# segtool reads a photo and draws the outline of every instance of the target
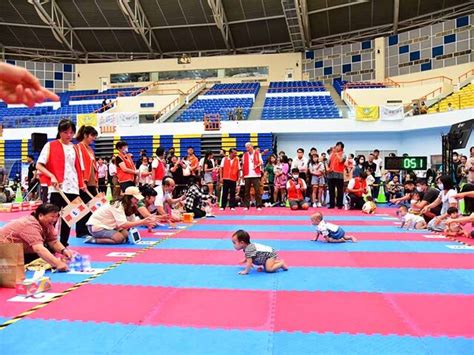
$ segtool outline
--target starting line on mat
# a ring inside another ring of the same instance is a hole
[[[185,230],[186,229],[178,229],[176,232],[166,236],[161,239],[134,253],[114,253],[117,254],[134,254],[125,257],[111,265],[95,273],[88,278],[75,284],[62,292],[58,293],[50,293],[45,301],[41,301],[42,303],[38,304],[14,317],[9,319],[2,324],[0,324],[0,331],[39,310],[45,307],[49,304],[61,298],[84,285],[88,284],[95,279],[109,271],[110,271],[139,255],[151,249],[169,239],[173,236]],[[21,300],[14,300],[20,302],[29,302],[31,300],[23,299]],[[30,302],[37,302],[37,299]]]

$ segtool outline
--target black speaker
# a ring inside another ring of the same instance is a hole
[[[41,152],[41,151],[44,146],[48,141],[47,134],[41,133],[33,133],[31,134],[32,146],[32,150],[35,152]]]
[[[474,118],[469,120],[452,125],[449,133],[449,137],[451,146],[451,149],[461,149],[465,148],[468,142],[474,126]]]

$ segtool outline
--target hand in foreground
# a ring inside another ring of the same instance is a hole
[[[62,261],[59,261],[56,266],[57,271],[61,272],[65,272],[68,271],[68,267],[67,264]]]
[[[57,95],[43,87],[39,82],[37,78],[27,71],[26,69],[18,67],[5,63],[0,63],[0,99],[2,99],[9,104],[24,104],[29,107],[33,107],[35,103],[40,103],[47,99],[50,99],[54,101],[59,101],[59,97]]]

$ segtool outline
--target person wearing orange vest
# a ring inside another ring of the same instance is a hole
[[[236,155],[236,149],[229,149],[229,155],[223,157],[220,167],[220,182],[222,185],[222,197],[221,206],[220,210],[224,210],[227,207],[228,197],[229,192],[230,194],[229,208],[233,211],[235,210],[236,202],[235,202],[237,182],[239,180],[240,168],[240,164],[239,159]]]
[[[344,154],[344,144],[341,142],[337,142],[335,147],[332,148],[329,160],[329,166],[327,170],[328,174],[328,187],[330,199],[329,204],[329,209],[333,209],[337,205],[338,209],[343,209],[344,185],[344,178],[345,162],[346,158]],[[337,203],[336,200],[336,195],[337,197]]]
[[[83,169],[82,171],[84,183],[91,195],[96,196],[98,192],[97,190],[98,184],[98,168],[94,152],[90,146],[96,139],[98,135],[97,130],[91,126],[81,126],[77,133],[76,137],[78,150],[80,154],[80,157],[83,163]],[[83,238],[89,235],[86,223],[92,214],[93,213],[89,213],[76,223],[76,237]],[[88,203],[92,198],[84,191],[80,191],[80,196],[84,203]]]
[[[82,173],[83,167],[77,147],[71,142],[76,131],[76,127],[74,123],[67,119],[62,119],[58,125],[58,130],[57,139],[46,144],[43,148],[39,156],[37,163],[37,169],[41,174],[39,175],[40,183],[48,186],[50,195],[50,203],[62,208],[68,205],[59,192],[60,188],[70,202],[79,197],[79,189],[86,189]],[[70,231],[70,227],[65,223],[61,223],[60,236],[60,242],[67,248]]]
[[[304,210],[308,210],[309,205],[304,198],[307,187],[305,180],[299,177],[300,171],[301,170],[297,167],[291,169],[291,175],[286,185],[287,189],[287,194],[289,203],[291,210],[296,210],[300,209]]]
[[[188,147],[187,151],[188,155],[188,160],[190,164],[191,175],[199,175],[199,168],[200,168],[199,164],[199,160],[194,153],[194,149],[192,147]]]
[[[248,141],[245,145],[247,152],[243,156],[243,166],[242,173],[245,183],[245,200],[244,202],[245,206],[244,210],[248,210],[250,206],[250,191],[252,185],[255,192],[256,206],[258,211],[260,211],[262,206],[260,186],[260,182],[262,171],[262,159],[260,153],[254,149],[253,145]]]
[[[350,203],[349,202],[350,209],[356,209],[361,210],[365,202],[363,195],[368,193],[366,178],[367,178],[367,173],[363,171],[358,175],[360,176],[354,178],[350,180],[347,188],[348,196]]]
[[[128,146],[127,142],[123,141],[116,142],[116,148],[118,151],[116,158],[116,165],[117,173],[116,175],[122,192],[126,191],[126,187],[135,186],[135,179],[139,172],[136,168],[134,163],[132,159],[128,153]]]
[[[154,187],[161,186],[162,182],[166,174],[165,153],[165,152],[164,148],[160,147],[158,147],[155,152],[156,156],[154,159],[152,163],[152,179]]]

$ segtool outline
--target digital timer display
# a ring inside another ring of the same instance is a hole
[[[384,168],[387,170],[427,170],[427,157],[385,157],[385,164]]]

